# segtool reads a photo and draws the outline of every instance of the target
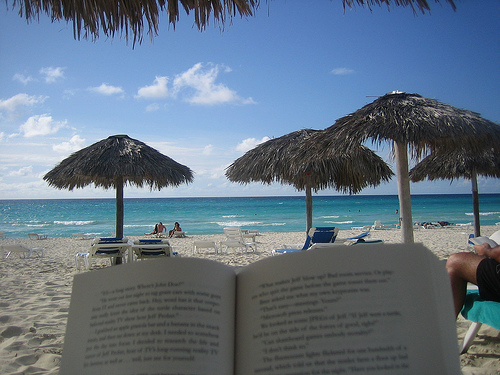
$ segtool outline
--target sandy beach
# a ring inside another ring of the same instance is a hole
[[[45,257],[39,258],[22,259],[15,255],[5,259],[4,253],[0,262],[1,295],[0,304],[0,374],[57,374],[59,369],[70,300],[73,276],[80,272],[91,272],[98,268],[109,267],[109,260],[93,260],[90,271],[77,270],[75,266],[75,253],[88,251],[91,241],[68,238],[50,238],[43,240],[32,240],[27,237],[16,239],[0,239],[0,245],[21,244],[30,247],[43,247],[45,252]],[[305,235],[301,233],[263,233],[256,238],[258,245],[258,253],[243,253],[239,250],[230,250],[226,253],[216,254],[211,249],[204,249],[193,255],[193,241],[198,240],[220,241],[224,239],[224,234],[210,235],[191,235],[187,232],[187,238],[172,238],[171,243],[182,257],[198,257],[216,260],[229,265],[242,266],[270,256],[273,249],[280,248],[284,244],[303,244]],[[483,325],[473,345],[468,352],[460,357],[463,374],[497,374],[500,370],[500,331]],[[467,246],[467,235],[473,231],[470,227],[448,227],[441,229],[420,229],[415,231],[415,242],[421,242],[441,259],[446,259],[451,253],[459,251],[470,251],[471,247]],[[383,239],[387,243],[401,243],[401,230],[393,229],[372,231],[371,237]],[[470,324],[460,317],[457,323],[457,334],[460,342]],[[482,227],[482,235],[489,235],[500,229],[497,225]],[[358,234],[359,231],[342,230],[338,237],[345,238]]]

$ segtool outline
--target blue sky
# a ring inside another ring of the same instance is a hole
[[[275,0],[262,3],[255,16],[247,19],[236,18],[223,32],[212,22],[203,33],[193,25],[193,16],[182,16],[175,29],[162,17],[158,34],[151,43],[147,36],[135,48],[123,38],[108,39],[102,36],[97,41],[73,39],[73,24],[53,23],[45,16],[29,24],[14,11],[2,7],[0,20],[0,198],[59,198],[114,197],[114,192],[91,187],[69,191],[52,189],[42,179],[43,175],[71,153],[111,135],[125,134],[142,141],[195,171],[193,184],[151,192],[147,189],[126,188],[124,197],[178,197],[285,195],[303,195],[288,185],[232,184],[224,176],[224,170],[233,161],[261,141],[303,128],[323,129],[333,124],[335,120],[394,90],[416,93],[480,113],[489,120],[500,122],[500,3],[496,0],[472,1],[458,0],[456,13],[447,3],[431,4],[431,15],[414,14],[410,8],[358,8],[344,11],[340,1],[318,0],[305,7],[302,1]],[[412,183],[412,194],[445,193],[469,193],[472,188],[468,180]],[[396,178],[376,188],[363,190],[362,194],[397,194]],[[480,178],[479,193],[500,193],[500,180]],[[389,146],[372,147],[388,162]],[[339,194],[333,190],[322,190],[321,195]]]

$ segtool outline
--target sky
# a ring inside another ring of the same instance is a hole
[[[113,198],[114,191],[91,187],[69,191],[49,187],[42,176],[72,153],[111,135],[124,134],[142,141],[194,171],[194,183],[155,191],[126,186],[125,198],[304,195],[288,185],[241,184],[229,182],[224,175],[225,169],[236,159],[261,142],[304,128],[325,129],[339,119],[393,90],[415,93],[458,107],[478,112],[485,118],[500,123],[500,2],[496,0],[456,0],[456,12],[445,2],[437,4],[430,0],[431,14],[414,13],[409,7],[383,7],[344,9],[340,0],[317,0],[313,2],[271,0],[263,3],[252,18],[236,18],[222,30],[212,21],[202,33],[195,27],[193,15],[182,15],[174,30],[164,15],[160,21],[159,34],[151,40],[146,34],[141,45],[134,45],[123,37],[74,40],[72,23],[50,21],[45,15],[29,24],[7,5],[0,10],[0,199],[75,198]],[[471,181],[461,179],[454,181],[419,182],[411,185],[411,194],[471,193]],[[390,182],[363,190],[360,194],[398,194],[395,176]],[[480,178],[479,193],[500,193],[500,179]],[[394,168],[388,144],[369,146]],[[336,190],[320,190],[319,195],[338,195]]]

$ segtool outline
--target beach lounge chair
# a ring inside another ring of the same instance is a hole
[[[465,319],[472,321],[472,323],[466,333],[462,343],[460,346],[460,354],[466,353],[473,342],[482,324],[486,324],[496,329],[500,330],[500,302],[486,301],[480,298],[478,289],[472,289],[467,291],[466,299],[461,314]]]
[[[305,242],[302,248],[295,248],[293,247],[289,248],[285,244],[282,249],[277,249],[272,251],[272,255],[285,254],[304,250],[308,250],[313,244],[318,243],[334,243],[339,230],[339,228],[335,227],[311,227],[307,235]]]
[[[224,228],[224,232],[226,236],[226,240],[220,241],[220,247],[222,251],[222,246],[226,246],[226,252],[229,247],[235,248],[245,248],[245,252],[246,254],[251,247],[255,253],[257,250],[257,242],[249,242],[244,239],[243,234],[241,228],[237,227],[227,227],[229,228]]]
[[[371,229],[376,230],[381,230],[389,228],[392,228],[392,225],[386,225],[382,224],[380,220],[376,220],[372,226],[371,225]]]
[[[215,241],[204,241],[198,240],[200,241],[194,241],[193,246],[193,254],[197,253],[199,249],[206,248],[212,248],[214,249],[216,254],[218,253],[218,249],[217,245]]]
[[[253,231],[242,229],[242,235],[244,239],[249,239],[253,242],[255,242],[255,237],[258,235],[258,231]]]
[[[29,239],[33,239],[38,240],[47,239],[48,237],[48,235],[46,234],[40,234],[32,233],[28,233],[28,235]]]
[[[342,239],[336,238],[335,242],[336,244],[341,243],[345,244],[346,245],[365,244],[374,243],[381,243],[385,242],[381,239],[375,238],[371,238],[370,235],[370,230],[361,233],[361,234],[348,238]]]
[[[373,225],[364,225],[366,226],[356,227],[351,227],[351,230],[359,230],[364,232],[367,231],[371,230],[372,226]]]
[[[139,260],[169,257],[173,257],[174,253],[170,244],[168,240],[162,239],[156,239],[158,240],[150,239],[142,239],[134,241],[132,247],[133,251]]]
[[[184,231],[174,231],[172,235],[172,238],[185,238],[186,236],[186,232]]]
[[[5,253],[5,258],[8,258],[12,253],[16,253],[19,254],[19,257],[24,258],[29,258],[33,255],[37,255],[37,257],[43,257],[44,255],[44,249],[42,248],[29,248],[25,246],[21,245],[1,245],[0,247]]]
[[[78,267],[78,258],[87,258],[85,262],[86,269],[90,269],[91,258],[109,258],[112,265],[116,263],[116,259],[120,257],[125,260],[125,253],[129,250],[131,246],[127,237],[122,238],[97,238],[93,240],[88,253],[78,253],[76,256],[77,269]],[[129,260],[131,257],[131,253],[129,253]]]

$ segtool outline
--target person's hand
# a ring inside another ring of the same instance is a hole
[[[474,248],[477,254],[483,256],[487,256],[488,251],[492,248],[491,247],[488,243],[484,243],[480,245],[474,245]]]

